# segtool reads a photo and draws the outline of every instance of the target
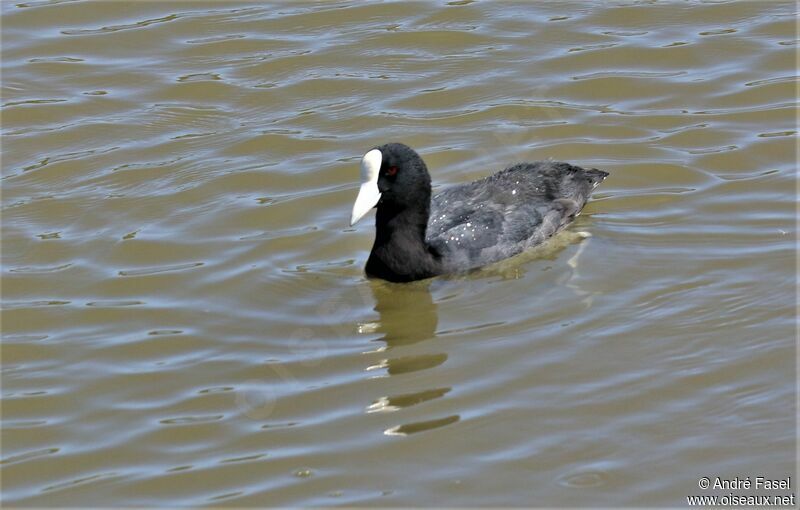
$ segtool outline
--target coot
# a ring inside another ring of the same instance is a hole
[[[564,228],[579,214],[593,189],[608,176],[607,172],[595,169],[588,170],[562,162],[545,161],[516,164],[485,178],[469,183],[450,187],[432,197],[430,176],[422,159],[413,149],[401,143],[391,143],[374,148],[365,154],[361,162],[361,187],[352,211],[351,226],[373,208],[377,207],[375,241],[366,265],[366,275],[396,282],[408,282],[447,273],[462,272],[510,257],[543,242]]]

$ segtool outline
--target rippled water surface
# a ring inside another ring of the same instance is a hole
[[[318,2],[253,3],[28,1],[2,3],[2,498],[5,505],[36,506],[415,506],[685,506],[702,476],[796,476],[795,216],[796,198],[796,5],[791,2],[674,2],[512,3],[462,1],[414,3]],[[425,157],[437,186],[466,182],[517,161],[552,158],[611,171],[575,225],[547,246],[473,274],[398,286],[365,279],[362,270],[375,233],[371,218],[348,228],[361,154],[386,141],[406,141]]]

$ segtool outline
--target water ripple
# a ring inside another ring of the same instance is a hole
[[[138,507],[222,504],[229,506],[429,506],[443,500],[451,506],[674,506],[696,472],[795,476],[796,97],[795,7],[779,2],[620,3],[592,5],[551,3],[495,4],[490,2],[386,3],[181,4],[92,2],[76,1],[3,3],[2,377],[3,445],[3,501],[9,505],[87,507],[109,502]],[[362,272],[375,233],[370,221],[349,227],[361,153],[391,139],[411,144],[424,156],[436,189],[481,177],[516,161],[554,158],[611,172],[573,226],[549,245],[475,273],[402,286],[366,279]]]

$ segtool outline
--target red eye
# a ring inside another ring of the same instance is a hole
[[[389,176],[394,176],[397,174],[398,168],[395,166],[391,166],[386,170],[386,174]]]

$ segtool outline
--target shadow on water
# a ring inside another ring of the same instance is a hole
[[[406,284],[391,283],[379,280],[369,280],[369,286],[376,303],[374,309],[380,316],[379,321],[363,326],[384,335],[375,341],[385,342],[387,350],[401,346],[415,344],[435,337],[438,323],[438,306],[434,301],[430,290],[431,280]]]
[[[426,374],[424,378],[411,375],[414,379],[429,381],[425,388],[408,392],[408,375],[440,367],[448,360],[448,353],[441,351],[444,344],[432,341],[449,332],[439,330],[439,302],[468,299],[495,281],[523,278],[533,261],[554,261],[570,245],[579,244],[578,248],[566,265],[576,264],[585,237],[584,233],[567,231],[545,244],[509,260],[465,274],[445,276],[424,281],[398,284],[377,280],[368,280],[367,284],[374,300],[373,310],[379,314],[378,320],[359,323],[358,330],[364,334],[380,334],[372,341],[383,343],[375,351],[387,354],[379,362],[370,366],[368,370],[385,370],[387,376],[392,379],[387,394],[376,399],[366,408],[366,413],[411,412],[414,418],[427,418],[422,420],[411,420],[388,428],[383,432],[387,435],[408,435],[438,428],[458,422],[461,418],[460,414],[448,414],[435,418],[435,407],[410,410],[416,406],[439,399],[453,392],[451,386],[429,382],[438,380],[437,374]],[[574,271],[566,271],[567,281],[560,281],[559,286],[572,287],[569,277]]]
[[[374,309],[380,316],[378,321],[360,324],[361,332],[373,332],[383,334],[374,341],[385,343],[378,349],[384,353],[403,348],[423,347],[422,343],[436,338],[438,322],[438,309],[430,289],[431,281],[417,282],[409,284],[396,284],[370,279],[369,285],[376,303]],[[388,356],[369,369],[383,368],[392,377],[435,368],[445,363],[449,356],[443,352],[429,352],[424,352],[404,355]],[[400,392],[380,397],[372,402],[366,409],[367,413],[398,411],[440,398],[451,391],[452,387],[442,386],[407,392]],[[387,435],[407,435],[437,428],[459,421],[460,416],[455,414],[439,418],[405,423],[388,428],[383,432]]]

